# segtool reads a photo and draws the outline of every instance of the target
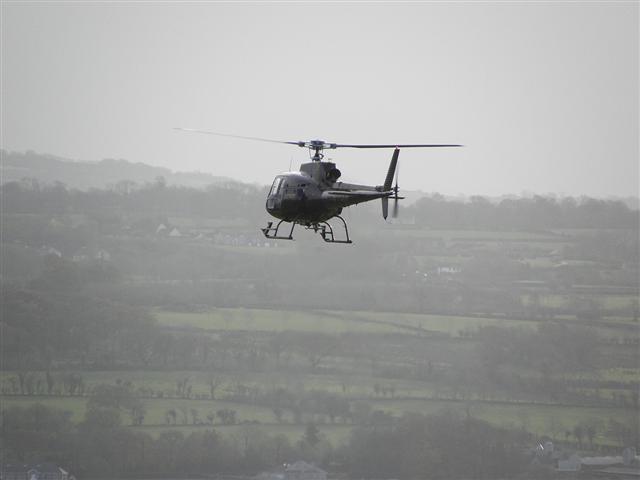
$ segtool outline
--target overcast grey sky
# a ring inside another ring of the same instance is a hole
[[[639,3],[366,3],[350,4],[242,3],[2,3],[2,147],[9,150],[33,150],[81,160],[120,158],[187,171],[198,170],[251,182],[269,183],[274,175],[308,158],[305,150],[283,145],[265,144],[172,131],[178,126],[287,140],[319,138],[341,143],[464,143],[465,149],[402,151],[400,187],[431,192],[495,195],[526,192],[580,195],[638,195]],[[348,181],[382,183],[391,152],[342,150],[329,153]]]

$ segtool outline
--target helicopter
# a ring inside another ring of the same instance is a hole
[[[318,233],[326,243],[352,244],[346,221],[340,215],[343,209],[349,206],[374,200],[381,199],[383,219],[387,220],[390,197],[394,200],[392,215],[397,218],[398,210],[398,201],[404,198],[399,196],[398,177],[398,159],[401,148],[425,148],[462,147],[457,144],[343,144],[326,142],[322,140],[298,141],[285,141],[184,128],[176,128],[176,130],[249,140],[292,145],[308,149],[311,161],[301,164],[299,171],[291,171],[277,175],[274,179],[266,199],[266,211],[280,221],[274,226],[271,220],[261,231],[267,239],[293,240],[294,226],[299,225]],[[378,186],[364,185],[340,182],[341,173],[334,162],[324,161],[324,150],[339,148],[374,149],[394,149],[383,185]],[[327,222],[334,218],[340,220],[344,229],[344,238],[337,237],[333,227]],[[291,224],[288,234],[280,232],[284,223]]]

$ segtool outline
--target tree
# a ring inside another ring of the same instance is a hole
[[[276,420],[277,423],[282,423],[284,411],[280,407],[276,406],[272,408],[272,411]]]
[[[215,400],[215,392],[220,383],[219,379],[212,375],[210,375],[208,379],[208,383],[210,391],[210,398],[211,400]]]
[[[192,419],[192,424],[195,425],[198,423],[199,418],[199,413],[197,409],[192,408],[191,407],[190,412]]]
[[[320,440],[320,435],[319,437],[320,432],[315,424],[310,422],[306,425],[305,432],[302,438],[303,442],[311,446],[312,448],[316,446]]]
[[[188,394],[188,383],[190,380],[190,376],[189,378],[188,376],[183,378],[176,381],[176,392],[178,397],[184,398],[188,397],[187,392]]]
[[[187,425],[188,423],[188,417],[189,409],[184,405],[180,405],[178,408],[179,413],[180,411],[181,417],[181,421],[183,425]]]
[[[130,416],[132,421],[132,425],[139,426],[143,424],[144,418],[146,414],[146,409],[143,403],[139,400],[132,403],[130,407]]]
[[[591,423],[585,426],[584,429],[585,434],[589,440],[590,448],[593,449],[593,442],[595,437],[597,433],[597,429],[595,425]]]
[[[168,425],[172,423],[175,425],[176,424],[177,414],[176,410],[172,408],[166,411],[165,416],[166,422]]]
[[[297,333],[292,340],[294,344],[299,350],[302,356],[306,357],[312,370],[317,370],[321,362],[327,357],[337,352],[340,344],[338,337],[328,334],[315,332],[313,333]]]
[[[225,409],[216,410],[216,414],[220,420],[223,425],[232,425],[236,424],[236,418],[237,412],[234,410],[225,408]]]
[[[640,429],[637,421],[637,417],[633,416],[621,422],[609,417],[609,427],[607,433],[609,437],[614,439],[621,446],[637,446],[640,442]]]
[[[47,370],[46,373],[47,393],[49,395],[51,395],[53,391],[55,384],[55,379],[53,375],[51,374],[50,370]]]
[[[574,436],[578,442],[579,446],[579,448],[582,448],[582,441],[584,437],[585,432],[583,426],[581,425],[577,425],[573,428],[572,432]]]
[[[121,425],[121,419],[120,410],[113,407],[94,405],[88,405],[87,408],[83,425],[88,429],[115,429]]]

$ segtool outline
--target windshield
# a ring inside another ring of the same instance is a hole
[[[282,177],[276,177],[272,185],[269,195],[277,195],[280,189],[281,184],[283,179]]]

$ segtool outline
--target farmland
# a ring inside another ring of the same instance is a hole
[[[531,400],[526,395],[497,390],[487,397],[486,392],[454,383],[464,381],[464,377],[449,379],[447,372],[473,352],[474,339],[465,334],[487,326],[535,330],[538,321],[437,315],[354,311],[282,311],[269,309],[218,308],[203,312],[177,312],[158,309],[154,313],[159,325],[171,331],[197,331],[215,338],[234,334],[248,337],[259,343],[284,332],[362,337],[379,346],[389,342],[385,337],[391,334],[395,343],[401,337],[422,338],[430,342],[428,350],[440,360],[433,368],[444,373],[420,380],[385,374],[383,350],[375,366],[370,359],[344,354],[324,357],[316,372],[307,372],[302,353],[292,351],[286,363],[282,360],[278,368],[267,355],[258,371],[237,371],[238,365],[214,372],[208,369],[155,371],[135,370],[82,372],[85,394],[73,396],[37,395],[3,396],[3,407],[39,403],[69,411],[74,422],[80,422],[84,415],[87,395],[99,384],[128,384],[144,399],[145,415],[143,425],[129,427],[156,435],[163,430],[178,428],[186,432],[214,425],[230,433],[245,425],[252,425],[266,432],[285,432],[291,437],[300,436],[307,422],[313,421],[322,426],[322,432],[330,439],[346,442],[353,419],[346,418],[330,421],[327,414],[310,411],[295,418],[292,410],[285,409],[276,416],[272,402],[265,398],[270,391],[281,389],[300,396],[319,391],[345,398],[352,404],[359,402],[366,403],[371,410],[394,416],[407,412],[429,414],[447,408],[488,421],[498,426],[522,428],[538,435],[563,434],[582,424],[595,424],[604,429],[607,420],[627,421],[631,412],[612,403],[608,407],[603,399],[612,396],[601,390],[602,406],[588,406],[585,400],[569,403],[548,400],[537,395]],[[575,380],[620,384],[613,394],[632,390],[639,383],[640,369],[626,368],[603,369],[573,374]],[[408,349],[392,355],[387,366],[390,370],[411,361],[412,352]],[[235,425],[223,425],[215,415],[221,408],[236,411]],[[6,371],[0,378],[7,394],[9,380],[15,373]],[[187,378],[189,394],[177,392],[175,386]],[[596,438],[596,443],[608,443],[603,429]],[[523,378],[534,374],[526,366],[518,371]],[[238,397],[239,386],[255,393]],[[211,378],[216,382],[215,399],[211,399]],[[166,416],[171,410],[177,414],[173,420]]]
[[[254,231],[253,213],[217,212],[212,216],[192,198],[183,204],[175,199],[188,194],[207,202],[221,193],[147,187],[128,197],[110,193],[68,193],[58,201],[8,201],[2,220],[10,233],[3,241],[12,254],[3,259],[8,278],[2,302],[7,321],[0,386],[2,413],[10,418],[33,413],[36,422],[47,413],[81,436],[110,431],[144,442],[204,442],[213,428],[233,451],[246,455],[250,438],[265,445],[283,445],[290,455],[328,463],[331,452],[348,451],[357,435],[394,430],[404,422],[480,422],[496,436],[512,435],[519,451],[545,437],[570,448],[613,453],[634,440],[640,382],[637,277],[637,243],[632,222],[622,210],[619,228],[609,228],[612,216],[593,217],[591,228],[522,228],[516,215],[509,225],[492,225],[502,217],[494,216],[478,227],[478,215],[467,215],[470,226],[449,225],[462,217],[439,216],[441,225],[425,224],[424,209],[456,207],[462,213],[479,205],[439,201],[436,206],[418,202],[405,211],[414,223],[379,225],[378,212],[362,208],[354,225],[360,236],[353,247],[331,248],[306,231],[293,243],[265,241]],[[29,198],[47,194],[17,189],[13,194]],[[284,460],[273,452],[260,466]],[[230,471],[241,471],[245,464],[240,460]],[[536,202],[521,202],[530,209]]]

